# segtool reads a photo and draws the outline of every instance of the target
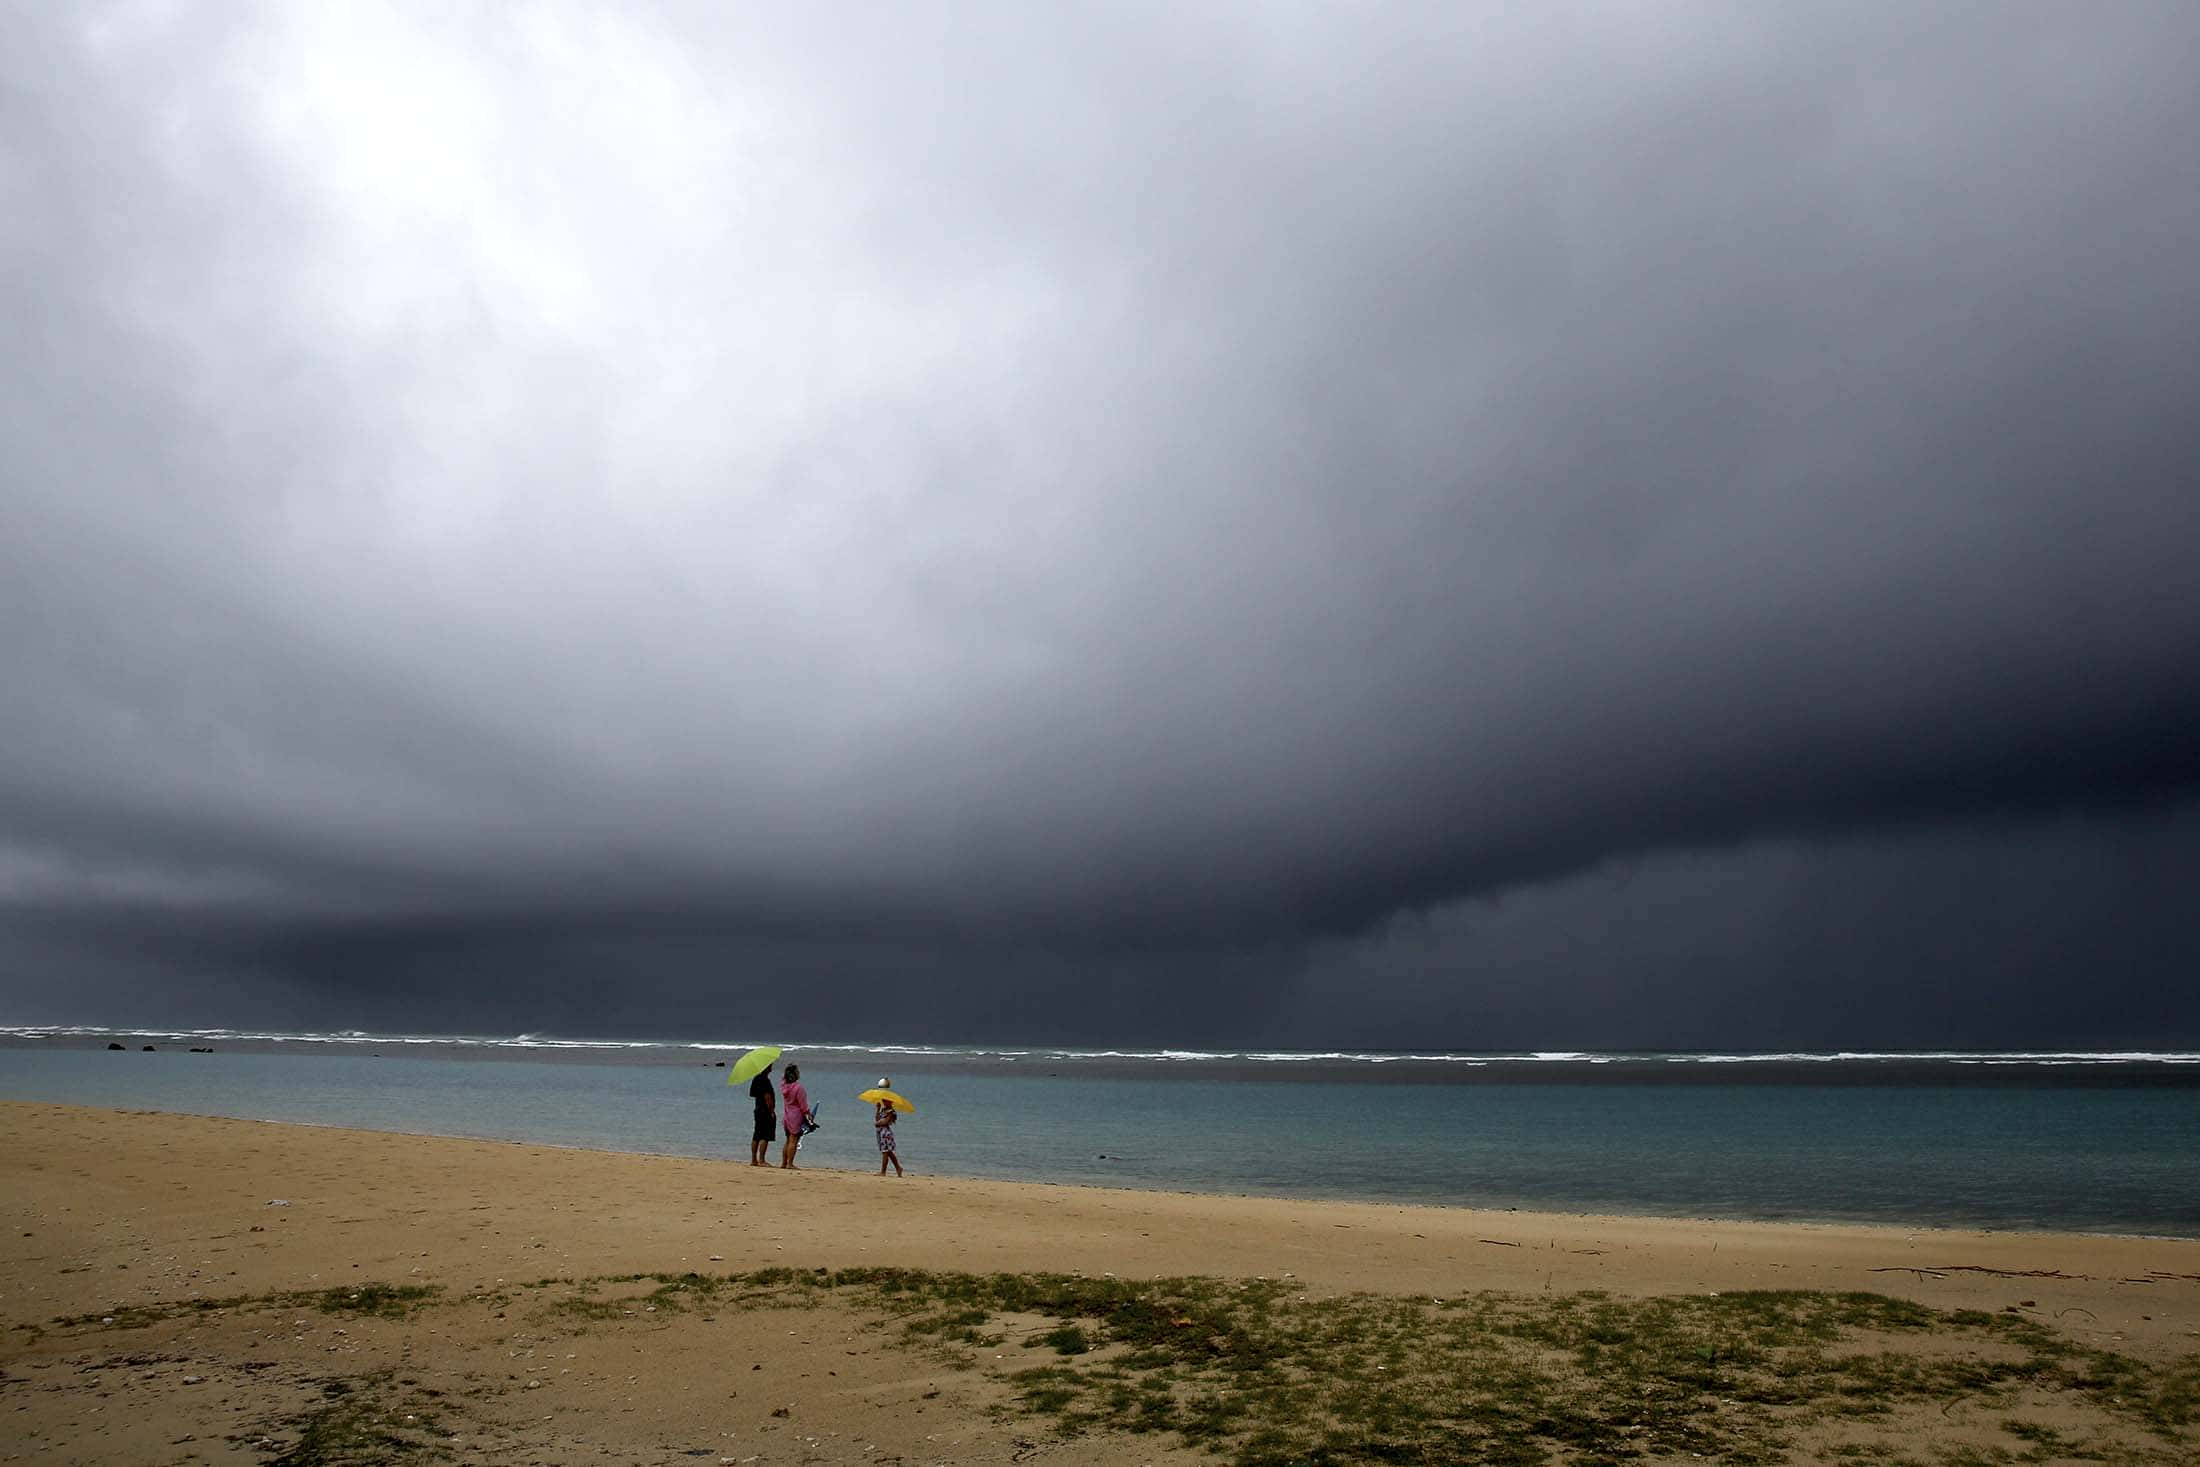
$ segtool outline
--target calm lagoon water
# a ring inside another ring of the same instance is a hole
[[[2200,1056],[1360,1056],[1132,1055],[1059,1050],[872,1050],[822,1046],[794,1051],[825,1127],[804,1144],[805,1165],[873,1169],[877,1159],[860,1090],[888,1072],[920,1108],[900,1129],[902,1156],[914,1172],[1148,1188],[1551,1210],[2200,1235]],[[99,1035],[14,1033],[0,1047],[0,1097],[732,1159],[747,1156],[749,1102],[710,1061],[735,1051],[679,1044],[609,1046],[539,1041],[211,1038],[217,1053],[185,1053],[186,1038],[162,1038],[156,1052],[104,1050]]]

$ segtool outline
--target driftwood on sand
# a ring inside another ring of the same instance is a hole
[[[2093,1276],[2048,1269],[2013,1270],[1975,1265],[1939,1265],[1935,1266],[1897,1266],[1875,1267],[1867,1270],[1874,1273],[1905,1271],[1923,1277],[1943,1278],[1953,1273],[1974,1273],[2007,1278],[2040,1278],[2074,1280],[2088,1280]]]

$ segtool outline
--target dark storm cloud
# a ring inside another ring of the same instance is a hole
[[[2200,811],[2188,806],[2151,816],[2063,816],[2014,827],[1945,829],[1657,855],[1391,924],[1373,937],[1323,945],[1307,958],[1292,1031],[1345,1047],[1930,1049],[1938,1047],[2150,1050],[2190,1045],[2197,1036],[2191,976],[2200,962],[2200,912],[2184,896],[2200,860]]]
[[[918,938],[1003,952],[1110,951],[1172,992],[1184,943],[1265,952],[1636,855],[2174,804],[2194,788],[2200,693],[2200,419],[2200,95],[2188,83],[2200,22],[2188,6],[1703,6],[1180,10],[901,7],[865,18],[652,10],[14,8],[0,74],[0,440],[0,885],[23,932],[104,924],[277,973],[401,969],[388,955],[629,939],[712,953],[834,938],[878,954]]]

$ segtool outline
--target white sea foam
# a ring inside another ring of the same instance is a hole
[[[1764,1064],[1869,1065],[1931,1063],[1981,1066],[2200,1065],[2200,1051],[2104,1050],[1769,1051],[1684,1053],[1647,1051],[1381,1051],[1246,1049],[1020,1047],[835,1041],[796,1043],[781,1041],[785,1049],[808,1054],[884,1055],[1005,1062],[1098,1062],[1388,1065],[1402,1063],[1484,1068],[1493,1065],[1602,1065],[1627,1062],[1709,1066]],[[530,1031],[511,1035],[378,1033],[359,1030],[309,1031],[220,1027],[121,1026],[80,1024],[0,1024],[0,1040],[143,1038],[207,1043],[228,1042],[391,1047],[400,1046],[579,1052],[703,1051],[737,1053],[766,1041],[753,1038],[714,1040],[550,1036]]]

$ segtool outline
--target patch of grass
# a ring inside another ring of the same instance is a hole
[[[606,1321],[616,1319],[629,1312],[623,1302],[597,1298],[585,1295],[577,1295],[551,1302],[551,1307],[555,1311],[589,1321]]]
[[[275,1424],[274,1429],[295,1439],[270,1457],[268,1467],[372,1467],[453,1460],[440,1438],[448,1435],[422,1403],[386,1399],[393,1391],[387,1374],[356,1379],[323,1381],[323,1402]]]
[[[2012,1418],[2000,1422],[2002,1430],[2019,1441],[2027,1444],[2027,1452],[2018,1460],[2101,1460],[2099,1454],[2071,1440],[2059,1431],[2044,1424]]]
[[[2200,1421],[2200,1354],[2190,1354],[2167,1366],[2152,1372],[2140,1386],[2144,1403],[2139,1409],[2153,1427],[2164,1434],[2178,1433]]]
[[[914,1336],[929,1336],[938,1340],[982,1345],[996,1338],[984,1331],[991,1320],[991,1313],[983,1307],[947,1310],[918,1316],[904,1321],[904,1332]]]
[[[1037,1343],[1047,1345],[1063,1356],[1085,1355],[1091,1348],[1090,1341],[1081,1327],[1075,1324],[1062,1324],[1038,1337]]]
[[[1477,1295],[1437,1301],[1366,1295],[1309,1301],[1270,1281],[1094,1279],[1052,1274],[939,1274],[876,1269],[749,1276],[743,1284],[808,1298],[833,1289],[897,1318],[912,1337],[972,1343],[998,1314],[1052,1319],[1028,1343],[1054,1348],[1060,1362],[1012,1373],[1016,1410],[1051,1418],[1060,1431],[1167,1432],[1245,1465],[1466,1460],[1513,1464],[1613,1462],[1696,1456],[1739,1464],[1780,1462],[1808,1424],[1883,1421],[1921,1405],[2008,1404],[2024,1393],[2082,1398],[2119,1434],[2114,1448],[2011,1430],[2008,1447],[1944,1449],[1938,1467],[2070,1457],[2163,1464],[2185,1461],[2199,1444],[2188,1431],[2200,1392],[2200,1358],[2163,1367],[2083,1346],[2019,1316],[1940,1312],[1907,1301],[1863,1293],[1759,1292],[1630,1300],[1588,1294],[1554,1299]],[[1847,1461],[1911,1461],[1882,1443],[1840,1447]],[[2159,1448],[2136,1442],[2118,1424],[2153,1435]]]
[[[700,1305],[715,1302],[730,1280],[724,1276],[708,1276],[693,1272],[678,1275],[655,1275],[651,1278],[658,1286],[646,1296],[644,1303],[665,1312],[681,1312]]]
[[[433,1301],[443,1292],[438,1285],[395,1285],[379,1283],[367,1283],[350,1288],[336,1288],[281,1297],[302,1306],[315,1308],[325,1313],[369,1316],[388,1319],[402,1319]]]
[[[443,1292],[440,1286],[363,1283],[355,1286],[305,1291],[275,1291],[266,1294],[178,1300],[116,1306],[110,1310],[54,1319],[55,1325],[66,1328],[91,1327],[134,1329],[177,1318],[228,1311],[311,1310],[331,1314],[401,1319],[437,1300]]]
[[[122,1305],[89,1314],[56,1317],[52,1323],[61,1328],[102,1327],[118,1329],[137,1329],[174,1318],[235,1308],[251,1307],[263,1303],[259,1297],[237,1296],[223,1299],[198,1299]]]
[[[1706,1459],[1739,1465],[1783,1462],[1807,1429],[1822,1456],[1889,1467],[1962,1467],[2081,1460],[2165,1466],[2200,1459],[2200,1355],[2157,1364],[2080,1343],[2019,1314],[1939,1310],[1868,1293],[1751,1292],[1646,1299],[1481,1294],[1435,1299],[1372,1295],[1311,1299],[1278,1282],[776,1268],[744,1274],[646,1274],[526,1285],[577,1325],[723,1308],[813,1309],[834,1301],[873,1314],[958,1368],[985,1369],[1007,1330],[1055,1358],[1008,1374],[1014,1411],[1048,1419],[1061,1432],[1165,1433],[1242,1465],[1473,1461],[1517,1466]],[[117,1328],[200,1311],[294,1308],[398,1319],[441,1298],[435,1287],[366,1284],[340,1289],[126,1307],[111,1312]],[[403,1434],[366,1406],[332,1399],[299,1425],[299,1461],[390,1461],[435,1447],[432,1433]],[[1962,1404],[2001,1424],[1999,1442],[1928,1446],[1912,1425]],[[2025,1414],[2049,1403],[2076,1407],[2076,1425],[2051,1430]],[[498,1307],[510,1295],[484,1292],[449,1302]],[[95,1325],[105,1316],[76,1316],[61,1325]]]
[[[1065,1415],[1082,1394],[1083,1380],[1073,1371],[1062,1367],[1048,1366],[1017,1372],[1013,1378],[1018,1390],[1018,1402],[1028,1411],[1039,1414]]]

